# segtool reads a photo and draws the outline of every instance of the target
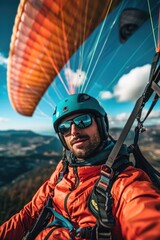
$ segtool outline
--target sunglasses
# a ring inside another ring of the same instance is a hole
[[[73,123],[75,124],[77,128],[82,129],[84,129],[88,127],[92,124],[92,116],[88,114],[82,114],[84,115],[80,115],[72,119],[70,119],[66,121],[61,123],[58,127],[58,131],[63,135],[67,135],[69,132],[70,134],[71,126]]]

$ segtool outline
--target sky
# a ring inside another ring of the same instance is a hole
[[[52,126],[52,114],[57,103],[64,97],[69,95],[65,88],[69,86],[72,79],[76,80],[75,92],[86,92],[97,98],[105,109],[109,117],[111,127],[124,126],[133,108],[136,101],[142,93],[148,81],[152,61],[155,53],[155,49],[157,41],[158,29],[158,8],[160,5],[160,0],[147,1],[143,0],[132,1],[126,0],[116,9],[109,16],[90,36],[85,42],[71,58],[61,71],[60,76],[65,80],[66,86],[63,85],[59,76],[56,77],[37,107],[32,117],[23,116],[15,111],[12,106],[8,97],[7,78],[7,66],[10,47],[10,42],[15,19],[19,2],[18,0],[0,0],[0,29],[1,33],[0,44],[0,123],[0,130],[19,129],[25,129],[48,134],[54,134]],[[119,16],[123,9],[130,7],[137,7],[151,13],[143,24],[125,43],[121,43],[119,37]],[[147,124],[160,124],[160,105],[159,102],[149,117]],[[144,114],[147,110],[149,104],[145,105]]]

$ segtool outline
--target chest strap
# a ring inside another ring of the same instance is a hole
[[[109,168],[107,165],[103,165],[101,169],[101,173],[99,178],[95,185],[89,198],[88,205],[88,207],[91,212],[96,218],[97,220],[92,232],[90,240],[101,240],[103,239],[108,240],[112,239],[112,230],[115,224],[115,220],[112,214],[112,210],[113,198],[111,194],[111,189],[114,182],[118,175],[127,167],[132,164],[126,159],[122,161],[119,158],[119,161],[114,164],[113,168]]]

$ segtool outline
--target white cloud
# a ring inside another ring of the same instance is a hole
[[[100,98],[106,100],[104,99],[109,99],[113,98],[113,94],[109,91],[101,91],[99,94],[99,96]]]
[[[86,79],[86,73],[83,71],[79,69],[75,70],[77,71],[75,73],[72,69],[68,68],[65,68],[64,73],[67,81],[69,85],[69,86],[78,87],[82,85]]]
[[[8,63],[8,58],[5,58],[0,52],[0,65],[2,65],[6,67]]]
[[[122,102],[131,101],[135,101],[139,98],[143,91],[149,79],[149,77],[151,65],[147,64],[142,67],[136,67],[136,68],[131,70],[128,74],[123,75],[119,80],[117,84],[114,89],[114,96],[116,97],[117,101]]]
[[[129,115],[128,113],[122,113],[118,114],[115,118],[116,121],[126,121],[128,119]]]
[[[119,80],[117,84],[114,88],[113,93],[109,91],[101,91],[99,95],[100,98],[104,100],[113,98],[114,96],[118,102],[125,102],[130,101],[135,102],[141,95],[147,84],[149,80],[149,77],[151,65],[149,64],[148,64],[141,67],[136,67],[136,68],[131,70],[128,74],[123,75]]]

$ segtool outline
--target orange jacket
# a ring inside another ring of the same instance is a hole
[[[79,180],[76,187],[75,184],[75,175],[72,167],[69,167],[69,171],[57,185],[54,183],[58,180],[59,173],[62,168],[62,163],[60,162],[49,181],[45,182],[37,192],[33,198],[22,210],[1,226],[0,231],[0,239],[11,240],[18,240],[22,239],[25,233],[30,230],[35,220],[41,211],[48,195],[50,195],[53,200],[54,209],[65,217],[70,219],[75,228],[81,228],[89,226],[94,226],[96,219],[89,211],[87,205],[87,200],[96,181],[99,176],[101,166],[85,166],[77,168]],[[112,212],[116,221],[113,231],[113,239],[142,240],[156,240],[160,239],[160,192],[154,188],[149,179],[143,171],[136,169],[131,166],[129,166],[120,174],[114,183],[111,192],[114,199]],[[57,228],[51,235],[49,239],[55,239],[68,240],[70,239],[68,230],[64,228]],[[44,239],[46,235],[52,229],[43,230],[36,238],[35,240]]]

